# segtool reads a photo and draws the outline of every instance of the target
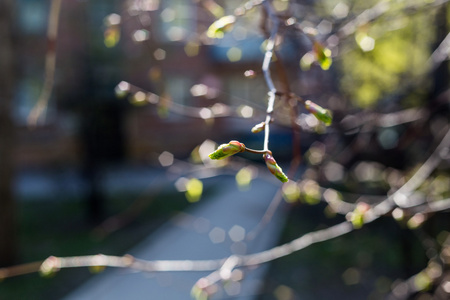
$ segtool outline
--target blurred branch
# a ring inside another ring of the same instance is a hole
[[[448,59],[449,59],[450,51],[450,33],[449,33],[440,44],[430,57],[427,62],[428,65],[432,66],[432,70],[436,69],[442,62]]]
[[[192,117],[190,118],[208,119],[230,117],[242,117],[239,111],[240,107],[233,107],[223,103],[218,102],[209,107],[197,107],[180,104],[173,101],[168,97],[164,97],[124,81],[121,81],[116,88],[116,91],[119,95],[124,94],[130,95],[131,99],[130,101],[138,103],[138,105],[147,104],[162,106],[169,111],[181,116]],[[252,102],[252,110],[258,112],[264,112],[260,111]],[[245,101],[239,98],[240,101]]]
[[[46,109],[53,90],[55,77],[56,55],[56,41],[58,33],[59,18],[61,9],[61,0],[52,0],[50,10],[47,32],[47,38],[48,46],[45,58],[45,67],[44,84],[37,102],[31,111],[28,117],[28,125],[35,127],[40,117]]]
[[[450,139],[450,130],[448,130],[438,146],[431,155],[414,174],[404,185],[385,200],[378,204],[373,209],[374,216],[367,215],[368,220],[389,212],[395,205],[401,208],[408,207],[408,196],[423,183],[441,162],[444,154],[449,151]]]
[[[40,267],[44,261],[38,261],[34,262],[18,265],[5,268],[0,268],[0,281],[3,279],[18,276],[34,273],[38,272]]]
[[[431,213],[445,211],[450,209],[450,198],[445,198],[447,199],[436,200],[420,205],[411,209],[411,211],[418,213]]]
[[[41,263],[37,262],[0,269],[0,279],[36,272],[40,272],[44,275],[49,275],[64,268],[89,267],[96,267],[100,266],[107,267],[129,268],[134,270],[148,272],[189,271],[215,271],[221,269],[230,257],[222,259],[202,260],[144,260],[138,259],[130,255],[118,256],[114,256],[99,254],[98,255],[63,257],[59,257],[51,256]],[[268,250],[248,255],[238,256],[238,261],[233,263],[235,267],[241,267],[257,265],[268,262],[287,255],[305,248],[313,244],[340,236],[353,230],[352,224],[348,222],[344,222],[326,229],[308,233],[290,242]],[[22,270],[20,273],[13,270]]]
[[[272,218],[281,202],[283,198],[283,196],[281,188],[279,188],[270,203],[264,214],[259,222],[252,230],[248,232],[247,237],[248,240],[254,240],[257,236],[272,219]]]
[[[446,280],[440,280],[445,270],[444,269],[449,257],[450,251],[450,238],[447,238],[442,245],[441,251],[432,257],[429,261],[426,268],[415,274],[409,278],[403,281],[395,283],[395,286],[386,298],[388,300],[404,300],[409,299],[415,293],[428,290],[433,285],[441,285],[446,284]],[[435,295],[437,297],[432,299],[445,299]],[[446,296],[440,295],[441,296],[447,298],[448,292],[445,292]]]
[[[343,119],[341,120],[341,124],[344,128],[344,130],[351,131],[359,127],[364,126],[365,129],[370,128],[374,126],[386,128],[395,126],[420,120],[426,118],[429,114],[425,109],[412,108],[394,112],[385,114],[379,113],[365,112],[361,112],[353,115],[349,114]]]
[[[412,3],[412,4],[407,3],[404,7],[400,7],[397,11],[397,9],[393,11],[391,6],[392,2],[388,1],[379,1],[377,4],[370,8],[365,10],[360,14],[351,20],[341,27],[334,33],[329,36],[327,40],[330,44],[330,48],[334,48],[339,43],[331,42],[336,36],[339,40],[347,37],[355,33],[359,27],[363,26],[376,20],[382,16],[387,13],[394,14],[400,10],[409,12],[416,11],[423,11],[424,8],[432,8],[440,6],[446,4],[450,0],[437,0],[439,1],[427,2],[423,2],[419,4]]]
[[[239,267],[245,267],[263,264],[288,255],[301,250],[311,245],[341,236],[354,230],[353,223],[346,221],[325,229],[320,230],[307,233],[289,242],[265,251],[255,253],[241,256],[233,256],[221,259],[203,260],[141,260],[129,255],[120,256],[98,255],[66,257],[58,257],[52,256],[48,258],[43,262],[37,262],[0,269],[0,279],[41,271],[46,276],[64,268],[87,267],[96,267],[100,266],[109,267],[129,268],[137,271],[154,272],[181,271],[210,271],[225,270],[225,265],[226,261],[233,257],[233,263],[231,268],[226,268],[228,270]],[[384,211],[375,206],[365,214],[371,218],[364,218],[364,223],[368,223],[377,219],[385,213]],[[437,206],[433,207],[433,211],[438,211],[448,209],[450,204],[450,199],[445,199],[445,205]]]

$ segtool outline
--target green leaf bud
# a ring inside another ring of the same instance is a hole
[[[265,126],[266,122],[262,121],[264,122],[259,123],[252,128],[251,131],[253,133],[258,133],[264,130],[265,128]]]
[[[219,39],[224,37],[224,33],[229,31],[232,29],[234,22],[235,24],[236,19],[233,15],[230,15],[222,17],[211,24],[207,31],[207,36],[210,38],[219,38]]]
[[[330,110],[322,108],[322,107],[313,102],[309,100],[306,100],[304,104],[306,109],[312,114],[319,120],[321,121],[327,126],[331,125],[332,121],[332,114]]]
[[[330,67],[332,63],[331,54],[331,50],[323,46],[323,45],[316,41],[313,45],[313,51],[316,57],[318,63],[323,70],[328,70]]]
[[[356,206],[355,210],[351,213],[351,217],[350,220],[352,224],[355,229],[359,229],[364,225],[365,219],[365,215],[370,209],[370,205],[364,202],[359,202]]]
[[[50,277],[60,270],[60,260],[59,258],[54,256],[50,256],[42,263],[39,269],[41,276],[46,277]]]
[[[288,178],[283,172],[281,168],[276,162],[272,155],[268,153],[264,153],[263,157],[266,163],[267,167],[272,174],[282,182],[288,182],[289,179]]]
[[[240,152],[242,152],[246,149],[244,144],[234,140],[232,141],[231,141],[227,144],[223,144],[218,147],[218,149],[208,155],[211,159],[215,159],[217,160],[225,158]]]

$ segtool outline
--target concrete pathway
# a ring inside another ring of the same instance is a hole
[[[250,189],[242,192],[236,187],[234,177],[224,175],[212,181],[206,181],[205,184],[216,184],[220,181],[220,191],[209,199],[203,199],[189,211],[180,214],[168,222],[133,249],[128,252],[138,258],[152,260],[163,259],[167,260],[176,259],[215,259],[227,257],[233,254],[241,254],[258,252],[276,246],[283,225],[286,211],[281,206],[277,211],[272,221],[256,239],[250,242],[243,241],[243,236],[256,226],[265,212],[281,183],[275,181],[269,182],[258,179],[254,180]],[[64,298],[64,300],[113,300],[168,299],[172,300],[185,299],[191,299],[190,290],[198,279],[209,274],[211,272],[171,272],[149,273],[137,272],[125,269],[111,269],[97,275]],[[244,279],[236,284],[222,286],[212,299],[255,299],[263,281],[267,265],[244,270]]]

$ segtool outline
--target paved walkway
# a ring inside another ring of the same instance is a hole
[[[180,214],[168,222],[133,249],[128,252],[138,258],[151,260],[164,259],[214,259],[227,257],[233,254],[253,253],[276,246],[286,211],[282,208],[278,209],[272,221],[254,241],[250,242],[242,241],[243,235],[253,229],[260,220],[276,192],[279,182],[269,182],[258,179],[254,180],[250,189],[241,193],[236,186],[234,176],[220,176],[220,191],[209,199],[204,199],[189,211]],[[114,300],[167,299],[171,300],[190,299],[190,290],[197,280],[211,272],[172,272],[150,273],[137,272],[125,269],[110,269],[97,275],[64,298],[64,300]],[[239,283],[221,288],[212,299],[232,298],[237,299],[255,299],[263,280],[267,265],[245,271],[245,278]],[[207,180],[205,184],[217,184],[217,178],[211,182]]]

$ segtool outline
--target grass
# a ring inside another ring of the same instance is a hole
[[[106,200],[107,206],[107,215],[113,215],[124,211],[132,202],[140,197],[139,212],[127,226],[103,238],[93,232],[92,227],[86,221],[85,202],[81,199],[75,199],[64,201],[58,201],[54,199],[41,199],[37,201],[19,201],[18,206],[19,232],[19,252],[20,262],[24,263],[43,260],[51,255],[60,256],[67,256],[90,255],[100,253],[112,255],[122,255],[157,228],[177,212],[183,210],[189,205],[183,193],[179,193],[173,187],[163,187],[157,194],[144,196],[135,194],[128,194],[116,195]],[[37,300],[44,299],[48,300],[59,299],[93,275],[87,268],[61,270],[52,278],[43,278],[37,273],[6,279],[0,283],[0,299],[26,300],[31,299]],[[204,194],[210,193],[211,189],[205,189]]]

